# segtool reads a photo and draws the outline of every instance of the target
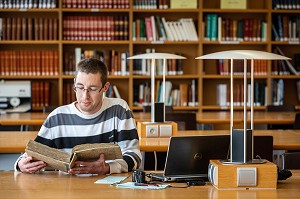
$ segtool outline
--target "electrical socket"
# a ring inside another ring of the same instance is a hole
[[[158,126],[159,125],[146,125],[146,137],[158,137],[159,134],[158,129],[159,131]]]
[[[160,132],[160,137],[171,137],[172,135],[172,125],[160,125],[160,129],[159,134]]]

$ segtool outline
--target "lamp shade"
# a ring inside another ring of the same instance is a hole
[[[144,53],[146,54],[133,55],[135,56],[128,57],[128,59],[187,59],[184,57],[179,55],[167,53]]]
[[[231,50],[229,51],[225,51],[213,53],[197,57],[196,59],[250,59],[269,60],[286,60],[290,59],[290,58],[276,54],[262,51],[250,50]]]

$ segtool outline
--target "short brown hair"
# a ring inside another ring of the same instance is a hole
[[[107,81],[108,71],[107,66],[101,61],[97,59],[91,58],[87,58],[89,59],[84,59],[82,60],[77,64],[75,76],[77,77],[78,72],[83,72],[88,74],[90,73],[94,74],[99,73],[101,74],[101,78],[102,86],[104,86]]]

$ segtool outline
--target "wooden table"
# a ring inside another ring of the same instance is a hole
[[[300,130],[255,130],[254,135],[273,135],[273,146],[274,150],[300,150]],[[37,136],[37,131],[12,132],[0,132],[0,153],[17,153],[24,152],[25,147],[29,139],[33,139]],[[167,151],[168,146],[169,142],[169,138],[140,138],[140,147],[141,151],[147,152],[158,151]],[[199,130],[197,131],[179,131],[178,134],[179,136],[188,135],[223,135],[229,134],[229,130],[220,130],[206,131]]]
[[[204,186],[195,186],[187,188],[168,188],[161,190],[142,190],[132,189],[116,188],[116,186],[95,184],[94,182],[99,179],[103,178],[103,176],[81,177],[69,175],[59,172],[47,172],[40,174],[28,174],[9,172],[0,172],[0,193],[1,199],[47,199],[51,198],[60,199],[80,199],[87,198],[91,199],[108,198],[114,199],[117,198],[140,199],[151,198],[156,199],[161,198],[165,199],[174,198],[233,198],[237,199],[244,198],[299,198],[300,194],[299,183],[300,185],[300,171],[293,171],[293,176],[285,181],[279,182],[276,190],[218,190],[208,183]],[[128,176],[127,172],[122,174],[117,174],[117,176],[124,175]],[[181,186],[184,184],[175,184]]]
[[[48,115],[48,113],[32,112],[25,113],[18,113],[0,114],[0,125],[42,125],[44,121]],[[256,111],[254,114],[254,124],[294,124],[295,116],[296,112],[273,112]],[[226,111],[217,111],[215,112],[203,112],[197,113],[197,122],[205,124],[229,124],[230,120],[230,112]],[[139,112],[135,112],[134,115],[137,122],[151,121],[151,117],[150,113]],[[241,111],[237,112],[234,112],[234,123],[243,123],[243,115]],[[250,113],[248,113],[248,118],[247,122],[250,123]]]
[[[296,112],[271,112],[258,111],[254,112],[254,118],[253,122],[256,124],[294,124]],[[197,113],[197,123],[210,124],[229,124],[230,122],[230,112],[226,111],[217,111],[215,112],[201,112]],[[150,113],[139,112],[134,114],[137,122],[141,122],[150,121],[151,117]],[[234,123],[243,123],[243,112],[237,111],[239,112],[234,112]],[[250,113],[248,113],[247,116],[247,122],[250,123]]]
[[[13,113],[1,114],[0,117],[0,125],[42,125],[49,113],[35,112],[28,112],[24,113]]]

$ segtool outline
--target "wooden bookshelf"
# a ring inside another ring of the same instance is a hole
[[[230,79],[228,75],[218,74],[216,60],[194,60],[198,56],[224,50],[258,50],[272,52],[278,46],[289,57],[293,59],[289,62],[294,63],[293,57],[298,51],[300,37],[299,32],[296,40],[280,41],[273,40],[272,23],[277,15],[285,15],[292,17],[300,14],[300,9],[272,9],[272,1],[266,0],[248,0],[247,10],[235,9],[220,9],[220,0],[212,1],[199,0],[197,8],[189,9],[136,9],[133,1],[129,0],[128,7],[120,8],[68,8],[62,5],[64,1],[55,1],[57,4],[55,8],[0,8],[0,18],[34,18],[57,19],[57,38],[50,40],[46,39],[16,40],[0,40],[0,51],[15,51],[19,50],[32,51],[58,51],[58,75],[46,75],[42,76],[30,75],[6,75],[2,73],[5,64],[1,63],[0,74],[0,79],[9,80],[29,80],[33,82],[50,82],[49,92],[50,100],[50,105],[62,105],[75,98],[65,96],[71,92],[67,85],[71,87],[74,75],[66,73],[65,57],[68,52],[75,52],[75,48],[81,48],[82,51],[95,50],[108,52],[112,50],[126,53],[130,56],[146,52],[146,49],[155,49],[155,52],[176,53],[188,58],[182,61],[182,75],[167,75],[166,80],[172,82],[172,88],[179,88],[180,84],[191,84],[194,80],[196,89],[196,100],[199,104],[192,106],[181,106],[175,105],[174,109],[180,111],[212,111],[229,110],[229,108],[217,106],[216,85],[223,83],[229,85]],[[192,18],[198,35],[198,41],[183,41],[157,40],[153,41],[133,39],[134,32],[133,28],[134,22],[138,19],[144,19],[153,16],[163,17],[168,21],[176,21],[182,18]],[[128,21],[126,32],[128,38],[117,40],[83,40],[65,39],[66,29],[65,19],[69,17],[77,19],[77,17],[85,17],[91,21],[95,16],[100,18],[106,16],[117,18],[121,16]],[[238,21],[247,18],[266,22],[267,26],[265,40],[221,41],[217,40],[211,41],[205,39],[206,27],[206,17],[211,14],[215,14],[223,19],[227,18]],[[261,111],[265,110],[265,106],[272,103],[272,82],[282,79],[284,83],[284,104],[293,104],[299,106],[296,83],[300,78],[292,73],[288,75],[273,75],[272,68],[275,62],[268,61],[266,65],[265,74],[255,75],[255,81],[266,83],[266,103],[256,107],[255,110]],[[150,76],[146,75],[135,74],[136,63],[132,60],[128,62],[128,75],[112,74],[108,77],[111,84],[116,85],[122,98],[126,100],[133,111],[142,111],[142,107],[135,104],[138,84],[150,83]],[[235,81],[239,83],[243,80],[241,75],[235,75]],[[42,111],[42,106],[33,108],[34,111]],[[162,81],[162,76],[157,74],[156,81]],[[242,110],[241,106],[236,106],[236,110]],[[50,33],[42,33],[46,36]]]

